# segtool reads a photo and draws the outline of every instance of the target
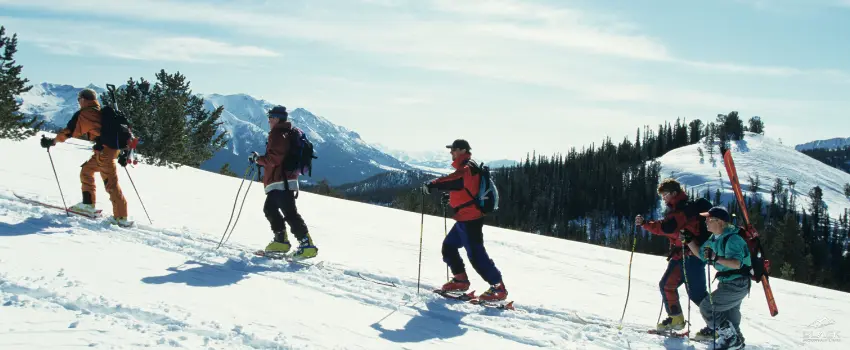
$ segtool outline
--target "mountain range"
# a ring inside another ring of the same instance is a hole
[[[817,140],[795,146],[795,150],[800,151],[812,150],[819,149],[838,149],[850,146],[850,137],[846,138],[834,138],[822,140]]]
[[[305,132],[310,140],[314,143],[316,154],[319,158],[315,160],[312,177],[303,177],[309,184],[325,179],[333,186],[349,183],[355,183],[385,172],[418,170],[433,175],[444,174],[452,171],[448,152],[421,152],[407,153],[364,141],[357,132],[336,124],[303,108],[290,109],[290,120]],[[267,138],[268,126],[266,112],[277,104],[244,94],[223,95],[213,93],[198,95],[204,99],[206,109],[211,111],[220,106],[224,106],[221,129],[229,134],[227,145],[210,159],[201,164],[201,169],[216,172],[226,163],[239,174],[248,165],[247,157],[253,151],[263,154]],[[82,87],[44,82],[36,85],[17,99],[22,102],[21,111],[28,115],[37,115],[44,121],[48,129],[62,128],[78,108],[76,97]],[[492,167],[515,163],[506,159],[487,163]],[[91,84],[87,86],[102,94],[106,92],[104,88]]]

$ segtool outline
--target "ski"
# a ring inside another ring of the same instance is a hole
[[[475,305],[505,310],[516,310],[513,306],[513,301],[505,303],[502,301],[484,301],[477,298],[474,291],[468,293],[444,291],[439,289],[433,290],[433,292],[448,299],[463,301]]]
[[[738,203],[744,216],[746,232],[748,243],[753,242],[757,245],[759,254],[763,254],[759,239],[759,234],[751,224],[749,218],[748,211],[743,196],[733,159],[732,160],[731,149],[726,149],[723,155],[724,163],[728,176]],[[774,317],[778,314],[778,310],[767,275],[770,270],[770,261],[764,258],[764,268],[765,274],[762,276],[761,281],[767,301],[770,313]]]
[[[29,204],[38,205],[59,210],[64,211],[68,213],[77,215],[85,217],[92,219],[96,219],[101,217],[102,209],[96,209],[96,214],[94,215],[87,213],[79,211],[74,210],[70,208],[66,208],[59,206],[47,203],[24,197],[18,194],[13,192],[16,197],[22,201]]]
[[[324,262],[322,261],[317,263],[305,262],[305,261],[313,258],[296,258],[291,255],[293,254],[283,253],[268,253],[263,250],[257,250],[252,253],[256,256],[274,260],[284,260],[290,263],[294,263],[299,264],[305,266],[312,266],[321,267]]]
[[[661,331],[654,329],[649,329],[648,332],[650,334],[659,335],[672,338],[686,338],[690,339],[689,336],[689,331],[682,332],[670,331]]]

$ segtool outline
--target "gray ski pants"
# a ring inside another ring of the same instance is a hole
[[[714,329],[715,323],[719,329],[728,319],[732,324],[738,333],[741,334],[740,327],[741,319],[740,306],[743,300],[749,293],[749,289],[750,285],[748,277],[742,277],[726,282],[720,282],[717,289],[710,294],[710,297],[703,299],[699,306],[701,314],[708,327]]]

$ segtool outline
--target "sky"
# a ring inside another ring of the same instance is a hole
[[[746,120],[759,115],[766,124],[765,133],[791,146],[818,139],[850,136],[850,0],[717,0],[711,1],[493,0],[298,0],[276,1],[126,0],[111,2],[88,0],[0,0],[0,24],[19,37],[17,61],[24,65],[23,75],[33,83],[50,82],[78,86],[116,84],[143,77],[151,81],[160,69],[186,74],[195,93],[246,94],[295,109],[301,107],[359,133],[365,141],[407,151],[446,150],[442,147],[459,137],[469,140],[473,153],[486,158],[522,159],[529,152],[552,155],[612,138],[614,142],[633,138],[638,128],[678,119],[712,121],[720,114],[736,111]]]

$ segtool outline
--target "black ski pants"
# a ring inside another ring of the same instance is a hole
[[[286,190],[273,190],[267,193],[267,197],[264,206],[264,213],[270,224],[272,230],[276,236],[286,237],[286,228],[285,223],[288,223],[292,232],[298,240],[305,239],[308,229],[303,219],[297,210],[295,199],[294,191]]]

